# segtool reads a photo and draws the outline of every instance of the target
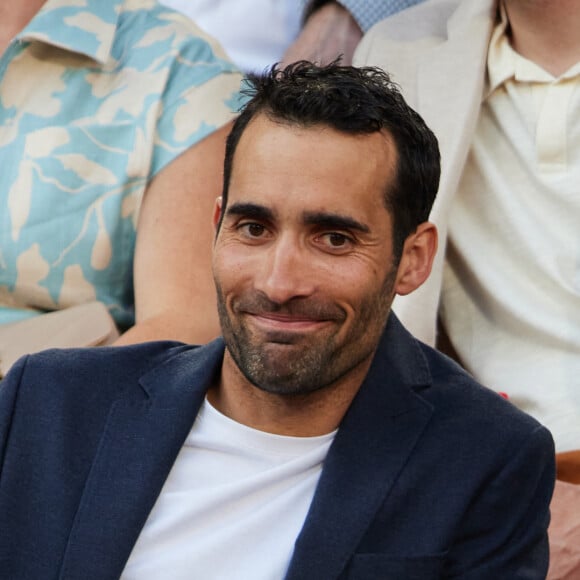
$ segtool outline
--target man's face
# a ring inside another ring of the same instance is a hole
[[[392,141],[382,133],[352,136],[321,126],[305,128],[275,123],[262,114],[251,122],[240,139],[235,156],[225,214],[215,243],[213,264],[222,332],[227,346],[226,363],[229,356],[247,380],[264,391],[280,394],[306,394],[334,384],[369,365],[386,321],[394,293],[397,271],[393,265],[391,217],[383,203],[383,193],[395,174],[396,154]]]

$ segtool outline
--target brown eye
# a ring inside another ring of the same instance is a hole
[[[248,224],[248,233],[252,236],[257,237],[261,236],[264,232],[264,228],[262,225],[258,224]]]
[[[239,226],[242,232],[247,236],[251,238],[257,238],[262,236],[265,232],[265,227],[261,224],[251,222],[253,223],[246,223]]]
[[[353,247],[354,241],[349,235],[337,232],[328,232],[318,236],[318,242],[322,248],[328,251],[336,253],[341,253],[349,250]]]
[[[336,233],[332,233],[328,235],[328,241],[331,246],[336,247],[340,247],[346,244],[348,240],[347,237],[341,234]]]

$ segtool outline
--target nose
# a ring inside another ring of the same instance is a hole
[[[294,298],[310,296],[313,292],[315,287],[315,277],[309,262],[308,250],[301,246],[298,240],[293,239],[289,236],[282,236],[269,247],[258,268],[255,279],[255,288],[265,294],[273,303],[283,304]]]

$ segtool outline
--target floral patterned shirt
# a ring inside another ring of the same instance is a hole
[[[23,31],[14,39],[0,59],[0,324],[95,299],[105,303],[121,328],[133,324],[132,266],[137,218],[143,193],[151,178],[178,155],[229,120],[238,108],[241,76],[218,46],[186,18],[152,0],[49,0]]]

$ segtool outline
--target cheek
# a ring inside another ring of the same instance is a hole
[[[333,275],[324,285],[324,298],[338,306],[345,312],[346,316],[345,322],[347,327],[358,324],[359,321],[366,316],[371,295],[375,296],[376,290],[369,287],[365,280],[358,276],[353,271],[353,276],[342,276],[341,273],[335,271]]]
[[[218,286],[222,293],[227,293],[239,283],[240,273],[239,265],[223,260],[214,261],[213,266],[213,274],[216,286]]]
[[[251,283],[252,272],[256,269],[252,265],[252,261],[247,259],[243,254],[230,244],[224,244],[215,248],[212,264],[214,280],[221,289],[222,293],[226,293],[240,287],[244,287]]]
[[[357,318],[363,318],[368,320],[371,324],[375,321],[371,317],[378,316],[383,316],[387,314],[392,302],[394,285],[396,275],[396,271],[388,270],[384,268],[375,267],[371,268],[366,268],[358,273],[354,273],[350,288],[349,299],[352,309],[356,311],[354,314]],[[368,318],[370,312],[371,319]]]
[[[332,270],[332,276],[333,282],[337,290],[341,286],[345,288],[355,301],[360,302],[364,296],[374,295],[380,292],[385,286],[385,280],[391,275],[387,268],[373,260],[366,258],[361,258],[354,260],[349,260],[348,264],[335,266]]]

